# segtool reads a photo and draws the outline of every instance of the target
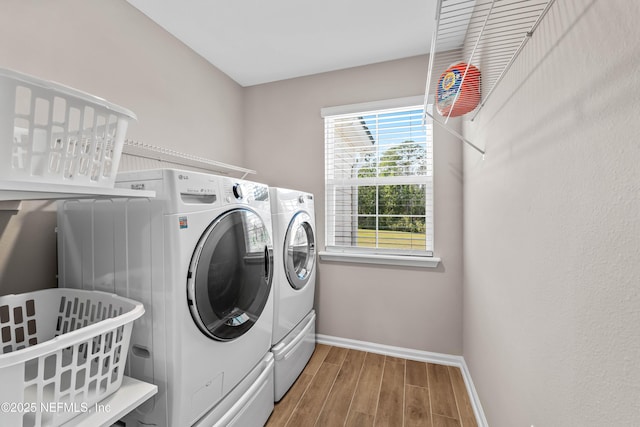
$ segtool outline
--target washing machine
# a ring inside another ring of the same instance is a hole
[[[315,312],[313,308],[316,272],[316,248],[314,198],[313,194],[282,188],[270,188],[274,238],[274,308],[272,350],[275,359],[274,374],[274,397],[276,402],[281,399],[305,367],[315,348]]]
[[[156,199],[119,199],[63,201],[58,204],[59,286],[110,291],[143,302],[147,313],[134,324],[126,375],[158,385],[159,393],[122,419],[127,427],[152,426],[263,426],[273,409],[274,395],[273,373],[274,359],[270,352],[273,320],[273,265],[272,225],[268,187],[252,182],[188,171],[165,169],[118,174],[116,187],[156,191]]]

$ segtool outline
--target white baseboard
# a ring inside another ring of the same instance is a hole
[[[316,334],[316,341],[321,344],[325,344],[340,347],[347,348],[385,355],[407,359],[444,365],[452,366],[460,368],[471,402],[472,407],[479,427],[488,427],[487,421],[471,377],[469,370],[463,357],[459,356],[398,347],[331,336],[320,334]]]
[[[465,383],[468,392],[471,400],[471,404],[479,427],[488,427],[488,423],[480,402],[479,397],[476,390],[469,370],[465,360],[462,357],[462,364],[460,367]]]

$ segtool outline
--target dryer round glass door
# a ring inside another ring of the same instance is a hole
[[[260,316],[269,297],[273,267],[273,254],[269,230],[259,216],[251,210],[242,208],[228,211],[212,222],[201,238],[195,250],[189,269],[187,284],[188,301],[192,316],[200,329],[205,335],[218,340],[231,340],[242,335],[252,327]]]
[[[304,212],[299,212],[293,218],[290,223],[286,233],[284,247],[284,257],[285,271],[289,282],[292,287],[296,289],[301,289],[308,283],[315,264],[315,238],[310,216]]]

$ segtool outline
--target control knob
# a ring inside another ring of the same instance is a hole
[[[243,195],[241,184],[235,183],[232,189],[233,193],[237,200],[238,199],[242,199]]]

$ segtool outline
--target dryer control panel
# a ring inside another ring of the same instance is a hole
[[[313,195],[311,194],[300,194],[298,198],[298,203],[301,204],[302,204],[313,201]]]

